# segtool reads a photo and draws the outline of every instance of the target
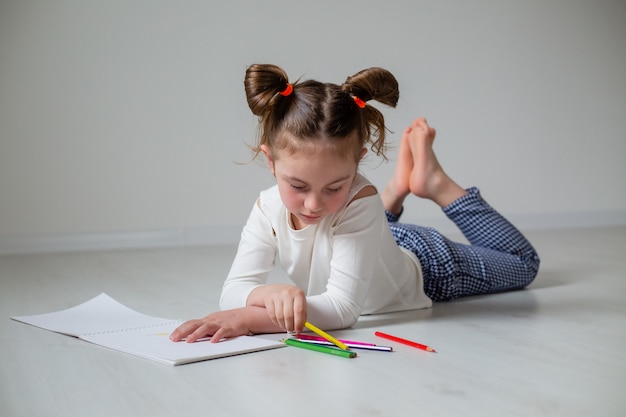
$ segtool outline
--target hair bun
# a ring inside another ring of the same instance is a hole
[[[383,68],[377,67],[373,67],[360,71],[353,75],[348,77],[342,87],[345,91],[353,95],[366,102],[370,100],[374,100],[389,106],[395,107],[399,99],[399,87],[396,79],[391,72]]]
[[[253,114],[260,116],[267,110],[268,106],[273,105],[273,100],[279,92],[283,96],[287,96],[292,93],[285,94],[290,86],[292,91],[293,86],[289,83],[287,73],[281,68],[272,64],[254,64],[247,68],[244,81],[244,85],[248,104]]]

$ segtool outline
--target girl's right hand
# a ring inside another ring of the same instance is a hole
[[[293,285],[285,284],[271,284],[258,287],[252,291],[248,298],[248,304],[265,308],[268,316],[273,323],[284,331],[300,333],[303,330],[306,319],[306,297],[303,291],[299,288]]]
[[[188,320],[176,328],[170,336],[171,340],[176,342],[184,340],[189,343],[195,342],[200,339],[210,337],[211,342],[217,342],[224,338],[234,337],[248,334],[251,330],[250,328],[254,319],[249,308],[241,308],[239,309],[229,310],[212,313],[202,319]]]

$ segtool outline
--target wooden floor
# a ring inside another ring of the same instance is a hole
[[[5,256],[0,259],[0,358],[2,366],[0,385],[0,416],[52,416],[295,416],[299,417],[329,415],[377,417],[384,416],[565,416],[625,416],[626,404],[626,227],[543,231],[526,233],[543,259],[539,276],[527,290],[436,304],[432,309],[364,317],[354,328],[332,333],[336,336],[378,342],[373,334],[377,329],[435,346],[437,354],[393,344],[395,352],[362,352],[357,359],[346,359],[293,348],[286,348],[173,367],[107,349],[10,320],[9,316],[48,312],[76,305],[104,291],[137,311],[161,317],[186,319],[201,316],[217,308],[217,297],[235,250],[234,246]]]

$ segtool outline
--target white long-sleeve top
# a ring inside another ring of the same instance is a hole
[[[281,201],[277,185],[261,192],[244,228],[235,258],[222,290],[219,307],[224,310],[245,306],[250,292],[257,287],[266,284],[276,259],[290,278],[307,296],[307,320],[325,329],[338,329],[352,326],[361,315],[432,307],[432,302],[424,293],[420,263],[413,253],[397,245],[389,229],[382,202],[377,194],[351,201],[363,188],[372,184],[359,173],[353,182],[346,205],[317,224],[296,231],[291,225],[290,214]]]

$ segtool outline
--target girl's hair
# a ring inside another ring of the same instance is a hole
[[[286,72],[279,67],[269,64],[254,64],[247,69],[244,84],[248,104],[253,114],[259,116],[259,135],[257,143],[253,148],[255,158],[260,153],[262,144],[268,146],[272,153],[276,150],[286,150],[290,154],[319,143],[333,146],[340,155],[345,157],[353,155],[358,160],[362,149],[368,144],[376,154],[385,158],[385,130],[384,117],[380,111],[364,102],[375,100],[395,108],[399,97],[398,82],[389,71],[376,67],[363,70],[347,78],[342,85],[323,83],[313,80],[297,81],[290,85]]]

